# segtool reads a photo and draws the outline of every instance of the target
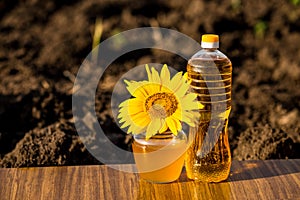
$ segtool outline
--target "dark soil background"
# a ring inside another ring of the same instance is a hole
[[[73,122],[72,109],[72,89],[77,70],[92,48],[92,37],[96,18],[102,19],[103,27],[102,41],[119,32],[138,27],[151,26],[165,27],[179,31],[198,41],[203,33],[215,33],[221,36],[221,50],[233,61],[233,107],[229,122],[230,142],[234,159],[285,159],[300,158],[300,41],[300,8],[299,1],[285,0],[254,0],[250,1],[244,0],[209,1],[210,0],[192,1],[137,1],[81,0],[73,1],[63,0],[45,1],[31,0],[1,0],[0,5],[0,167],[9,167],[94,164],[100,164],[86,149],[78,136]],[[134,66],[152,62],[174,64],[181,70],[185,71],[186,61],[168,53],[152,50],[144,50],[123,56],[112,64],[104,77],[97,93],[96,104],[97,117],[108,137],[116,144],[124,149],[130,149],[130,136],[126,136],[115,124],[110,110],[110,95],[115,83],[125,71]]]

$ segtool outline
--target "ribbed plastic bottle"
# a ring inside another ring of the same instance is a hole
[[[189,135],[189,147],[186,156],[186,169],[188,178],[199,181],[208,182],[219,182],[227,179],[230,173],[231,161],[231,156],[228,138],[228,132],[227,128],[228,124],[228,119],[231,109],[231,94],[232,72],[232,63],[225,54],[218,50],[219,46],[219,36],[212,34],[202,35],[201,45],[202,49],[192,56],[187,65],[188,78],[191,83],[191,90],[198,95],[197,99],[204,105],[204,108],[200,110],[201,117],[200,117],[198,126],[194,128],[190,128]]]

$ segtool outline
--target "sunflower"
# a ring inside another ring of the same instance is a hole
[[[148,77],[148,81],[129,81],[125,80],[127,87],[127,89],[133,98],[127,99],[119,105],[119,113],[118,117],[119,121],[122,125],[121,128],[129,127],[127,132],[134,134],[146,133],[146,139],[148,139],[152,136],[158,133],[162,133],[169,129],[175,136],[182,128],[182,122],[184,122],[190,126],[194,127],[200,116],[199,111],[203,106],[198,102],[196,100],[197,94],[189,92],[189,84],[187,81],[186,76],[179,72],[170,80],[170,73],[166,64],[164,65],[160,74],[152,67],[150,72],[148,65],[145,66]]]

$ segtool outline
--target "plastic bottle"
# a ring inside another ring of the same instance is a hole
[[[205,107],[199,111],[201,115],[198,127],[190,128],[189,137],[190,148],[189,146],[186,156],[186,169],[188,178],[195,180],[206,182],[219,182],[227,179],[230,173],[231,161],[231,156],[227,130],[229,114],[231,110],[231,93],[232,71],[232,63],[223,53],[218,50],[219,46],[219,35],[207,34],[202,36],[201,45],[202,49],[192,56],[187,65],[188,78],[191,82],[192,91],[198,94],[198,99]]]

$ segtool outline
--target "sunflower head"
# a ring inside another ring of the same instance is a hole
[[[127,89],[133,98],[128,99],[122,102],[119,106],[119,113],[118,118],[120,123],[122,123],[121,128],[129,127],[127,132],[134,134],[146,133],[146,139],[148,139],[155,134],[164,132],[169,129],[175,136],[182,128],[181,123],[184,122],[190,126],[194,127],[200,116],[199,111],[203,106],[198,102],[196,100],[197,95],[193,93],[189,92],[189,84],[182,72],[178,72],[171,80],[169,69],[165,64],[159,74],[152,66],[151,71],[147,65],[145,66],[148,77],[148,81],[129,81],[125,80],[127,87]]]

